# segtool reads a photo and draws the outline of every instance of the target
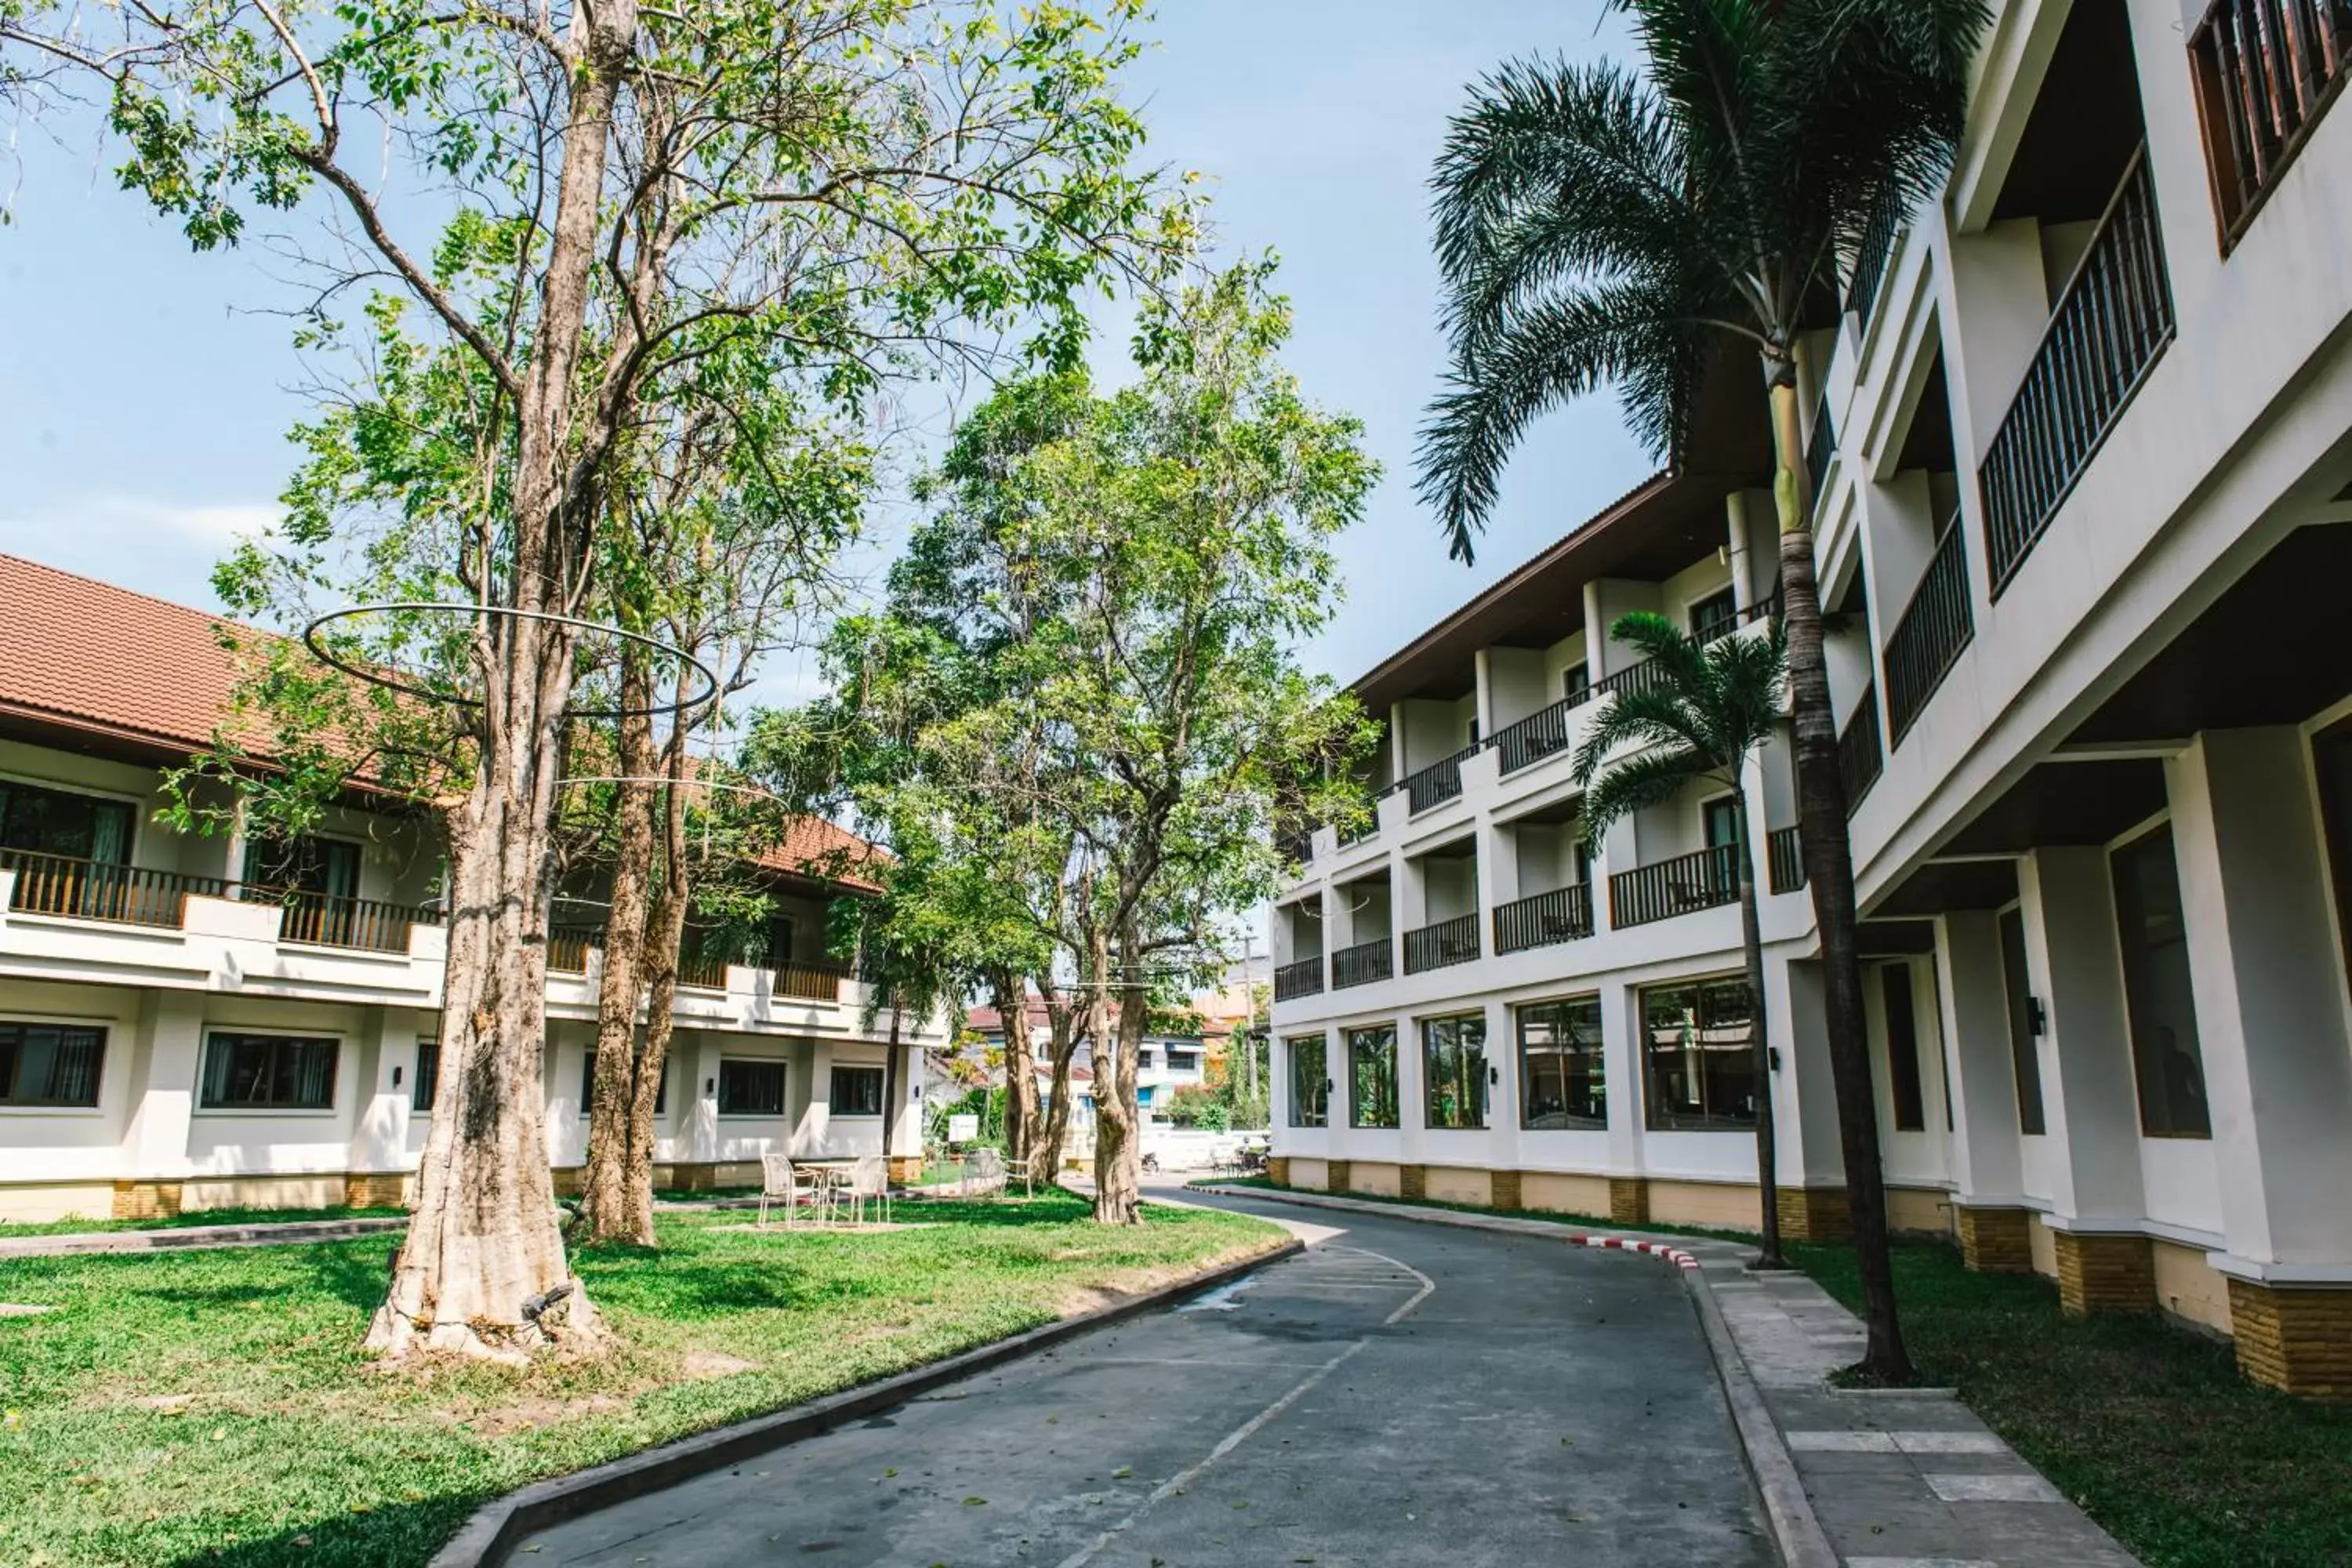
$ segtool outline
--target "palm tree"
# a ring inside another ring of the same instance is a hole
[[[1643,652],[1656,678],[1616,695],[1600,710],[1574,760],[1575,778],[1584,790],[1580,832],[1588,848],[1594,848],[1611,826],[1637,810],[1665,804],[1696,784],[1715,784],[1732,793],[1735,807],[1734,851],[1757,1086],[1756,1132],[1762,1235],[1759,1268],[1786,1268],[1780,1243],[1769,1052],[1766,1037],[1763,963],[1745,771],[1750,756],[1772,733],[1779,720],[1786,667],[1783,631],[1775,622],[1762,637],[1723,637],[1703,645],[1654,612],[1624,615],[1611,626],[1611,637]]]
[[[1460,558],[1468,559],[1509,451],[1540,414],[1604,384],[1617,386],[1633,430],[1671,461],[1683,456],[1702,378],[1744,351],[1759,355],[1769,412],[1802,850],[1822,944],[1829,1042],[1869,1338],[1864,1370],[1890,1384],[1912,1376],[1896,1321],[1855,936],[1856,911],[1835,725],[1825,666],[1797,400],[1797,346],[1804,330],[1833,321],[1841,258],[1854,257],[1874,213],[1906,215],[1941,188],[1964,121],[1969,67],[1990,14],[1984,0],[1612,0],[1630,16],[1647,68],[1518,60],[1481,81],[1452,128],[1433,178],[1437,244],[1454,367],[1422,435],[1419,480]]]

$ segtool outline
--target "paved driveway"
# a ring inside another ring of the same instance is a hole
[[[1700,1330],[1674,1270],[1648,1258],[1351,1215],[1344,1226],[1295,1223],[1337,1217],[1278,1205],[1218,1198],[1217,1204],[1286,1219],[1310,1237],[1309,1252],[1184,1308],[1100,1331],[1025,1362],[941,1389],[873,1419],[536,1535],[514,1562],[679,1568],[757,1563],[1160,1568],[1216,1564],[1466,1565],[1768,1565],[1773,1562]]]

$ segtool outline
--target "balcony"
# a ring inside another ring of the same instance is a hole
[[[842,986],[854,977],[850,965],[830,961],[795,961],[765,967],[773,978],[774,995],[811,1001],[837,1004],[842,1001]]]
[[[604,941],[604,928],[598,926],[574,925],[554,925],[550,928],[547,948],[547,967],[551,973],[581,975],[587,973],[589,955],[592,950],[601,948]]]
[[[1323,993],[1325,984],[1323,961],[1320,955],[1277,966],[1273,972],[1273,997],[1276,1002],[1286,1002]]]
[[[1867,689],[1837,742],[1838,763],[1843,785],[1849,816],[1881,775],[1884,766],[1884,752],[1877,700],[1874,685]]]
[[[1481,955],[1478,917],[1475,912],[1404,932],[1403,940],[1406,973],[1411,974],[1476,961]]]
[[[1499,955],[1590,937],[1592,928],[1590,891],[1584,885],[1568,886],[1497,907],[1494,913],[1496,951]]]
[[[1408,776],[1397,787],[1408,794],[1411,814],[1418,815],[1445,801],[1458,797],[1463,792],[1461,764],[1481,750],[1481,745],[1475,743]]]
[[[439,925],[445,918],[440,910],[321,895],[300,889],[247,889],[243,896],[256,901],[277,901],[281,907],[279,941],[289,943],[404,955],[409,952],[411,930],[417,924]]]
[[[1901,224],[1902,215],[1896,202],[1887,198],[1877,205],[1858,245],[1845,299],[1845,309],[1856,317],[1858,328],[1867,331]]]
[[[1490,742],[1499,753],[1499,773],[1506,776],[1570,748],[1570,713],[1591,700],[1595,689],[1589,687],[1497,731]]]
[[[2215,0],[2189,39],[2190,50],[2224,254],[2233,246],[2352,71],[2352,6],[2344,0]]]
[[[2084,256],[2059,299],[2035,355],[1980,468],[1989,565],[1994,596],[2001,594],[2174,334],[2173,305],[2156,216],[2155,195],[2143,146],[2133,157]],[[1904,721],[1891,712],[1898,742]],[[1896,696],[1890,674],[1890,710]]]
[[[1807,884],[1799,828],[1792,826],[1769,831],[1767,841],[1769,888],[1773,894],[1784,894],[1802,890]]]
[[[0,849],[0,869],[16,872],[9,907],[16,912],[178,930],[184,924],[185,900],[191,895],[226,898],[231,886],[225,879],[188,875],[15,849]]]
[[[1276,850],[1286,866],[1302,867],[1312,859],[1312,827],[1307,827],[1280,834],[1276,838]]]
[[[1610,903],[1612,929],[1623,929],[1738,901],[1738,895],[1737,847],[1721,845],[1612,875],[1610,879]]]
[[[1331,956],[1331,987],[1334,991],[1391,979],[1393,974],[1393,944],[1390,937],[1381,938],[1335,951]]]
[[[1830,466],[1836,450],[1834,431],[1825,392],[1815,410],[1805,452],[1805,460],[1809,482],[1808,500],[1812,508],[1819,509],[1827,482]]]
[[[1973,619],[1962,530],[1957,511],[1946,526],[1941,539],[1911,598],[1895,623],[1883,658],[1889,687],[1889,715],[1895,744],[1899,744],[1973,636]]]

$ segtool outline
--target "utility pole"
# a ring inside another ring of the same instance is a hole
[[[1259,1094],[1253,966],[1255,931],[1245,928],[1242,983],[1244,993],[1247,1025],[1243,1038],[1243,1047],[1247,1061],[1247,1087],[1249,1098],[1254,1101]]]

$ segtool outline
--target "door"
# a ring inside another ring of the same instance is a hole
[[[1706,801],[1702,805],[1704,837],[1706,847],[1713,852],[1708,869],[1717,900],[1728,901],[1738,897],[1738,803],[1736,796],[1727,795]]]

